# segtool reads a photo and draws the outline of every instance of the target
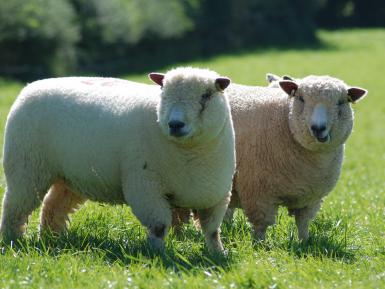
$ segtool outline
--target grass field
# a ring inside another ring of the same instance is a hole
[[[346,155],[341,178],[337,186],[325,200],[322,209],[311,226],[311,237],[308,243],[300,244],[297,239],[293,220],[288,217],[285,209],[280,210],[276,225],[269,229],[266,241],[261,244],[252,242],[250,227],[241,211],[237,212],[235,222],[231,225],[222,225],[222,238],[229,254],[225,260],[211,260],[204,247],[203,237],[191,224],[184,227],[181,235],[169,234],[165,257],[153,256],[145,247],[145,232],[127,207],[119,206],[112,207],[89,202],[73,216],[69,232],[57,239],[39,241],[37,237],[37,211],[31,218],[25,240],[20,245],[11,247],[0,244],[0,288],[212,288],[385,288],[385,99],[383,95],[385,91],[385,30],[372,30],[320,32],[324,47],[317,49],[286,50],[268,49],[221,56],[206,60],[177,64],[208,67],[230,77],[236,83],[265,85],[265,73],[288,74],[299,77],[309,74],[327,74],[343,79],[349,84],[363,87],[369,90],[367,98],[355,105],[355,126],[354,131],[346,146]],[[8,81],[0,81],[0,136],[1,142],[6,115],[22,84]],[[145,75],[128,75],[124,78],[147,82]],[[0,197],[4,193],[5,181],[1,171]]]

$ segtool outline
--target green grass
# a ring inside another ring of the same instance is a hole
[[[89,202],[73,216],[69,232],[59,238],[39,240],[37,236],[37,212],[32,216],[25,240],[20,244],[9,247],[0,244],[0,288],[210,288],[385,288],[385,115],[384,80],[385,54],[385,30],[372,29],[328,32],[319,32],[325,47],[316,50],[306,49],[270,49],[244,52],[236,55],[224,55],[207,60],[177,64],[208,67],[232,78],[233,82],[265,85],[264,73],[288,74],[299,77],[309,74],[328,74],[342,79],[352,85],[361,86],[369,90],[368,97],[355,106],[355,126],[354,131],[346,146],[346,156],[340,181],[332,193],[326,198],[321,211],[311,226],[312,237],[307,244],[300,244],[297,239],[293,220],[288,217],[285,209],[280,210],[276,225],[268,230],[267,240],[263,244],[252,243],[250,227],[241,211],[237,211],[235,224],[222,226],[222,237],[229,254],[228,258],[211,260],[204,247],[202,235],[190,224],[185,226],[181,234],[168,236],[166,254],[162,257],[151,254],[145,245],[145,232],[126,206],[104,206]],[[0,127],[4,128],[7,111],[23,84],[7,81],[0,81]],[[127,75],[126,78],[147,82],[145,75]],[[1,182],[0,195],[4,193],[5,181],[1,170]],[[1,142],[4,129],[0,129]],[[165,67],[159,70],[164,71],[171,67]]]

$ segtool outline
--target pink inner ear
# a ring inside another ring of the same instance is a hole
[[[222,90],[226,89],[229,85],[231,81],[230,80],[229,78],[225,77],[220,77],[216,79],[215,84],[217,88],[217,89]]]
[[[356,101],[365,95],[366,95],[367,91],[364,89],[357,87],[352,87],[348,89],[348,96],[350,96],[351,101],[354,102]]]
[[[163,84],[164,74],[160,73],[150,73],[148,76],[152,81],[161,86],[163,86]]]
[[[279,84],[282,89],[289,95],[291,95],[298,89],[298,85],[295,82],[287,80],[282,80],[284,81],[279,81]]]

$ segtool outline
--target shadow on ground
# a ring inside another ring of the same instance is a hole
[[[254,242],[254,248],[258,249],[271,250],[278,248],[285,251],[294,256],[300,258],[305,258],[309,257],[318,258],[328,258],[334,260],[342,261],[346,263],[352,263],[356,261],[356,257],[355,257],[358,247],[353,246],[354,241],[348,229],[347,224],[339,218],[332,219],[319,216],[312,224],[310,230],[310,236],[308,240],[304,242],[299,241],[297,237],[297,231],[295,227],[294,222],[290,223],[286,231],[287,232],[285,237],[280,236],[276,237],[278,233],[273,229],[269,237],[263,242]]]
[[[31,238],[27,238],[12,246],[3,246],[2,253],[10,249],[22,254],[38,254],[56,257],[71,252],[71,254],[94,254],[109,264],[116,263],[126,266],[132,264],[144,263],[150,266],[156,264],[177,271],[188,271],[196,269],[227,271],[233,263],[240,261],[244,249],[259,255],[258,252],[265,251],[282,250],[297,258],[328,258],[349,263],[354,263],[356,249],[348,245],[352,242],[348,237],[347,231],[340,220],[317,219],[313,225],[310,239],[306,242],[299,242],[296,238],[295,226],[291,225],[283,233],[273,227],[268,233],[266,241],[261,242],[251,241],[251,229],[249,224],[243,220],[238,219],[231,224],[225,223],[222,227],[222,233],[224,244],[229,253],[226,257],[214,256],[209,254],[203,245],[204,239],[201,233],[194,228],[192,224],[184,226],[179,234],[172,233],[168,239],[166,249],[163,254],[152,252],[147,244],[143,229],[138,226],[134,226],[123,231],[116,237],[111,237],[107,230],[97,232],[93,230],[82,230],[78,228],[71,229],[66,233],[56,237],[51,234],[44,235],[40,240],[35,234]]]
[[[10,245],[6,245],[0,241],[0,255],[5,254],[7,250],[13,250],[17,254],[26,255],[38,253],[43,256],[58,257],[68,253],[81,255],[86,254],[95,255],[109,264],[117,263],[126,266],[135,263],[142,263],[151,266],[155,264],[176,271],[186,271],[197,268],[215,271],[217,269],[221,271],[229,267],[232,262],[232,256],[225,256],[211,255],[203,246],[203,238],[198,230],[193,234],[188,234],[188,240],[195,242],[196,247],[192,248],[183,248],[184,254],[172,246],[176,241],[168,241],[164,253],[154,252],[149,246],[144,235],[138,232],[137,227],[127,231],[125,237],[113,238],[107,235],[88,233],[75,230],[71,230],[59,236],[55,236],[50,233],[46,233],[40,238],[36,235],[18,241]],[[186,236],[176,236],[172,239],[186,239]]]

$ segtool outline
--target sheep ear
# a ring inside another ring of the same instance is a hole
[[[268,83],[272,83],[274,81],[278,81],[280,78],[276,75],[271,73],[267,73],[266,75],[266,79]]]
[[[230,83],[231,82],[229,78],[225,77],[220,77],[215,80],[215,85],[218,90],[222,91],[228,87]]]
[[[294,81],[294,77],[293,79],[292,77],[288,75],[286,75],[282,76],[282,79],[285,80],[289,80]]]
[[[162,87],[163,87],[163,80],[165,75],[161,73],[153,73],[155,72],[148,74],[148,77],[154,82]]]
[[[298,86],[294,81],[288,80],[283,80],[278,82],[280,86],[282,90],[283,89],[288,95],[293,96],[296,91],[297,91],[298,87]]]
[[[348,90],[347,95],[348,93],[348,98],[349,102],[355,103],[358,100],[362,98],[367,94],[367,90],[364,89],[359,87],[350,87]]]

